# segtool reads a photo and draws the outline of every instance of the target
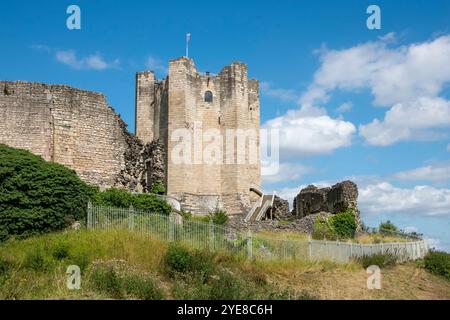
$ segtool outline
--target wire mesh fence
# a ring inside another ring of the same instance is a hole
[[[184,219],[178,215],[160,215],[133,208],[120,208],[93,206],[89,204],[88,210],[87,227],[94,230],[99,229],[107,230],[120,229],[127,229],[142,233],[150,237],[170,242],[175,241],[181,242],[193,248],[215,251],[225,251],[237,255],[253,259],[273,259],[277,260],[306,259],[315,261],[328,260],[340,263],[346,263],[355,258],[380,254],[393,254],[399,261],[414,260],[424,257],[429,250],[425,240],[407,242],[391,243],[363,244],[347,242],[316,240],[295,240],[270,238],[243,232],[210,223]]]

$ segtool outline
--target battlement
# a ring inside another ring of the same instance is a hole
[[[193,210],[192,203],[210,204],[215,201],[233,213],[246,210],[238,207],[231,202],[248,197],[246,201],[239,201],[240,205],[245,202],[244,207],[251,204],[250,184],[260,184],[259,141],[260,112],[259,99],[259,81],[248,79],[248,68],[246,64],[238,61],[222,68],[218,74],[199,72],[193,60],[186,57],[169,60],[168,77],[160,82],[154,79],[154,73],[138,73],[136,85],[136,135],[146,143],[156,139],[161,140],[167,150],[166,169],[166,189],[168,194],[179,199],[192,199],[190,209]],[[202,157],[206,147],[193,147],[189,152],[192,156],[192,162],[179,164],[174,161],[172,153],[178,142],[174,137],[181,130],[186,129],[192,136],[210,130],[221,133],[224,138],[229,130],[254,130],[255,134],[254,141],[258,147],[257,154],[258,161],[254,164],[232,164],[223,162],[212,165],[202,163]],[[198,196],[192,200],[193,194]],[[200,208],[196,211],[206,210]]]

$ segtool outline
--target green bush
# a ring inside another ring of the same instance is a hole
[[[13,263],[9,260],[2,257],[0,257],[0,277],[4,275],[10,271],[12,269]]]
[[[121,280],[116,272],[113,267],[99,267],[94,269],[90,278],[96,290],[100,292],[108,295],[116,299],[120,299],[123,298],[122,285]]]
[[[347,211],[333,215],[328,218],[324,217],[317,217],[314,223],[313,227],[312,238],[318,240],[324,240],[322,239],[331,240],[346,239],[353,238],[355,234],[357,226],[355,216],[352,210],[347,210]]]
[[[220,209],[215,209],[215,210],[209,213],[204,219],[205,223],[206,222],[212,221],[214,224],[219,225],[224,225],[228,222],[229,218],[226,212]]]
[[[346,239],[353,238],[355,234],[357,226],[355,216],[353,210],[349,209],[347,211],[333,215],[330,219],[330,224],[333,231],[336,236],[340,239]]]
[[[185,247],[181,245],[176,243],[170,244],[165,256],[165,263],[168,269],[170,275],[174,272],[186,272],[192,268],[192,262],[193,258],[191,252]]]
[[[330,240],[334,240],[336,239],[336,235],[333,230],[329,223],[329,221],[324,217],[317,217],[313,225],[312,238],[316,240],[324,240],[322,239]]]
[[[398,232],[398,228],[389,220],[385,221],[387,222],[381,222],[379,226],[379,228],[380,232],[384,232],[393,233]]]
[[[39,248],[34,248],[33,250],[28,252],[25,258],[24,265],[25,267],[33,270],[36,271],[44,272],[49,270],[52,264],[52,262],[51,258],[46,255],[43,249]]]
[[[93,289],[110,297],[116,299],[123,299],[130,296],[134,298],[146,300],[159,300],[165,298],[162,290],[158,287],[156,283],[150,276],[133,273],[129,273],[129,271],[120,271],[112,265],[96,265],[93,269],[89,279]]]
[[[154,280],[148,277],[141,277],[137,275],[128,275],[122,279],[123,284],[123,288],[126,293],[135,297],[139,299],[146,300],[160,300],[164,298],[164,295],[162,291],[156,284]]]
[[[81,181],[74,171],[62,165],[48,162],[39,157],[27,151],[11,148],[0,144],[0,242],[12,236],[18,236],[22,237],[64,229],[75,220],[83,220],[86,216],[87,205],[88,199],[96,192],[94,188]]]
[[[189,250],[185,247],[176,243],[170,244],[165,256],[165,265],[167,269],[166,271],[170,276],[174,276],[177,273],[189,273],[201,280],[203,282],[207,280],[215,271],[214,254],[204,250]]]
[[[130,207],[132,205],[134,208],[152,212],[155,213],[167,215],[171,213],[171,208],[169,204],[155,195],[153,194],[148,194],[144,193],[140,194],[134,194],[124,189],[110,188],[104,191],[96,193],[92,200],[93,204],[101,206],[106,206],[126,208]]]
[[[164,184],[159,181],[157,181],[152,185],[150,193],[151,191],[151,193],[160,195],[165,194],[165,189]]]
[[[372,265],[375,265],[381,268],[392,266],[396,264],[397,262],[397,258],[394,254],[388,253],[383,254],[379,253],[378,254],[370,255],[365,255],[357,259],[361,264],[364,268],[366,268]]]
[[[52,253],[53,257],[57,260],[62,260],[68,257],[69,257],[69,244],[65,242],[58,242],[53,249]]]
[[[442,251],[431,251],[424,257],[424,265],[426,269],[433,273],[444,277],[445,279],[450,280],[450,254]]]
[[[193,214],[189,211],[187,211],[181,210],[180,215],[184,218],[182,219],[190,220],[192,218]]]

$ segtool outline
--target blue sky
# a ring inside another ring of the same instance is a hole
[[[375,226],[382,220],[390,219],[403,228],[418,229],[435,245],[450,251],[450,66],[450,2],[446,1],[143,1],[18,1],[10,2],[0,13],[0,42],[0,79],[61,83],[104,93],[110,103],[134,132],[134,80],[136,71],[154,69],[161,78],[165,75],[167,60],[184,55],[186,32],[192,33],[190,55],[200,70],[215,72],[235,60],[247,62],[250,76],[261,80],[261,122],[264,127],[281,127],[281,171],[277,177],[264,177],[265,190],[276,190],[290,200],[302,186],[312,183],[328,185],[349,177],[357,182],[360,189],[360,203],[363,219],[368,225]],[[66,25],[66,9],[71,3],[81,7],[81,30],[67,30]],[[381,7],[381,30],[369,30],[366,26],[366,9],[372,3]]]

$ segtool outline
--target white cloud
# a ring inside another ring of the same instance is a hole
[[[162,60],[159,59],[152,56],[149,56],[147,59],[146,64],[146,68],[147,68],[155,72],[167,73],[167,68],[164,64]]]
[[[366,139],[369,144],[382,146],[389,145],[402,140],[419,140],[440,139],[447,136],[434,129],[439,128],[448,128],[450,124],[450,102],[438,97],[446,83],[450,82],[450,35],[442,36],[429,41],[402,46],[391,47],[396,37],[391,33],[378,40],[357,45],[348,49],[338,50],[320,49],[319,53],[321,61],[321,66],[316,72],[312,83],[300,99],[301,104],[313,106],[322,103],[327,103],[331,98],[332,91],[337,90],[356,91],[368,88],[374,97],[374,104],[381,106],[392,107],[386,114],[384,120],[374,119],[371,123],[360,126],[360,134]]]
[[[450,163],[440,163],[421,167],[410,170],[399,172],[394,174],[394,178],[404,181],[430,181],[439,183],[440,182],[450,182]]]
[[[303,108],[297,111],[290,111],[280,117],[267,121],[262,127],[272,129],[279,129],[280,133],[280,153],[282,157],[287,156],[306,156],[324,154],[329,153],[339,148],[351,145],[351,141],[356,129],[354,125],[350,122],[338,119],[333,119],[326,115],[320,115],[320,110],[315,108],[307,109]]]
[[[57,61],[69,66],[74,69],[87,69],[96,70],[100,71],[112,68],[117,68],[120,63],[118,59],[111,62],[107,62],[99,53],[89,55],[83,58],[79,58],[74,50],[56,50],[55,55]]]
[[[429,186],[416,186],[412,188],[398,188],[387,182],[379,182],[381,183],[371,184],[359,189],[359,204],[361,211],[365,214],[378,214],[382,213],[391,214],[398,213],[408,215],[437,216],[450,216],[450,189],[440,189]]]
[[[310,167],[299,164],[291,163],[281,163],[278,171],[276,175],[269,175],[263,176],[263,180],[264,184],[269,184],[273,183],[282,182],[297,181],[306,174],[310,173],[313,169]]]
[[[386,113],[383,121],[376,119],[369,124],[360,126],[360,134],[366,139],[369,144],[385,146],[401,140],[413,140],[434,139],[443,137],[444,135],[436,129],[444,128],[450,126],[450,102],[440,98],[429,98],[421,97],[415,101],[408,103],[399,103],[395,105]]]
[[[313,83],[302,98],[302,103],[308,103],[313,104],[327,100],[330,92],[336,89],[351,90],[369,88],[375,99],[374,104],[388,106],[401,102],[413,100],[423,96],[433,97],[439,94],[445,83],[450,81],[450,36],[442,36],[431,41],[392,48],[388,47],[393,37],[392,33],[387,39],[383,38],[377,41],[361,44],[344,50],[329,50],[325,49],[320,51],[321,66],[315,74]]]
[[[291,89],[273,88],[272,84],[268,82],[260,82],[260,87],[262,94],[266,95],[270,97],[277,98],[283,101],[294,102],[298,101],[299,97],[294,90]]]
[[[347,102],[342,104],[335,110],[340,113],[344,113],[352,109],[353,105],[351,102]]]

